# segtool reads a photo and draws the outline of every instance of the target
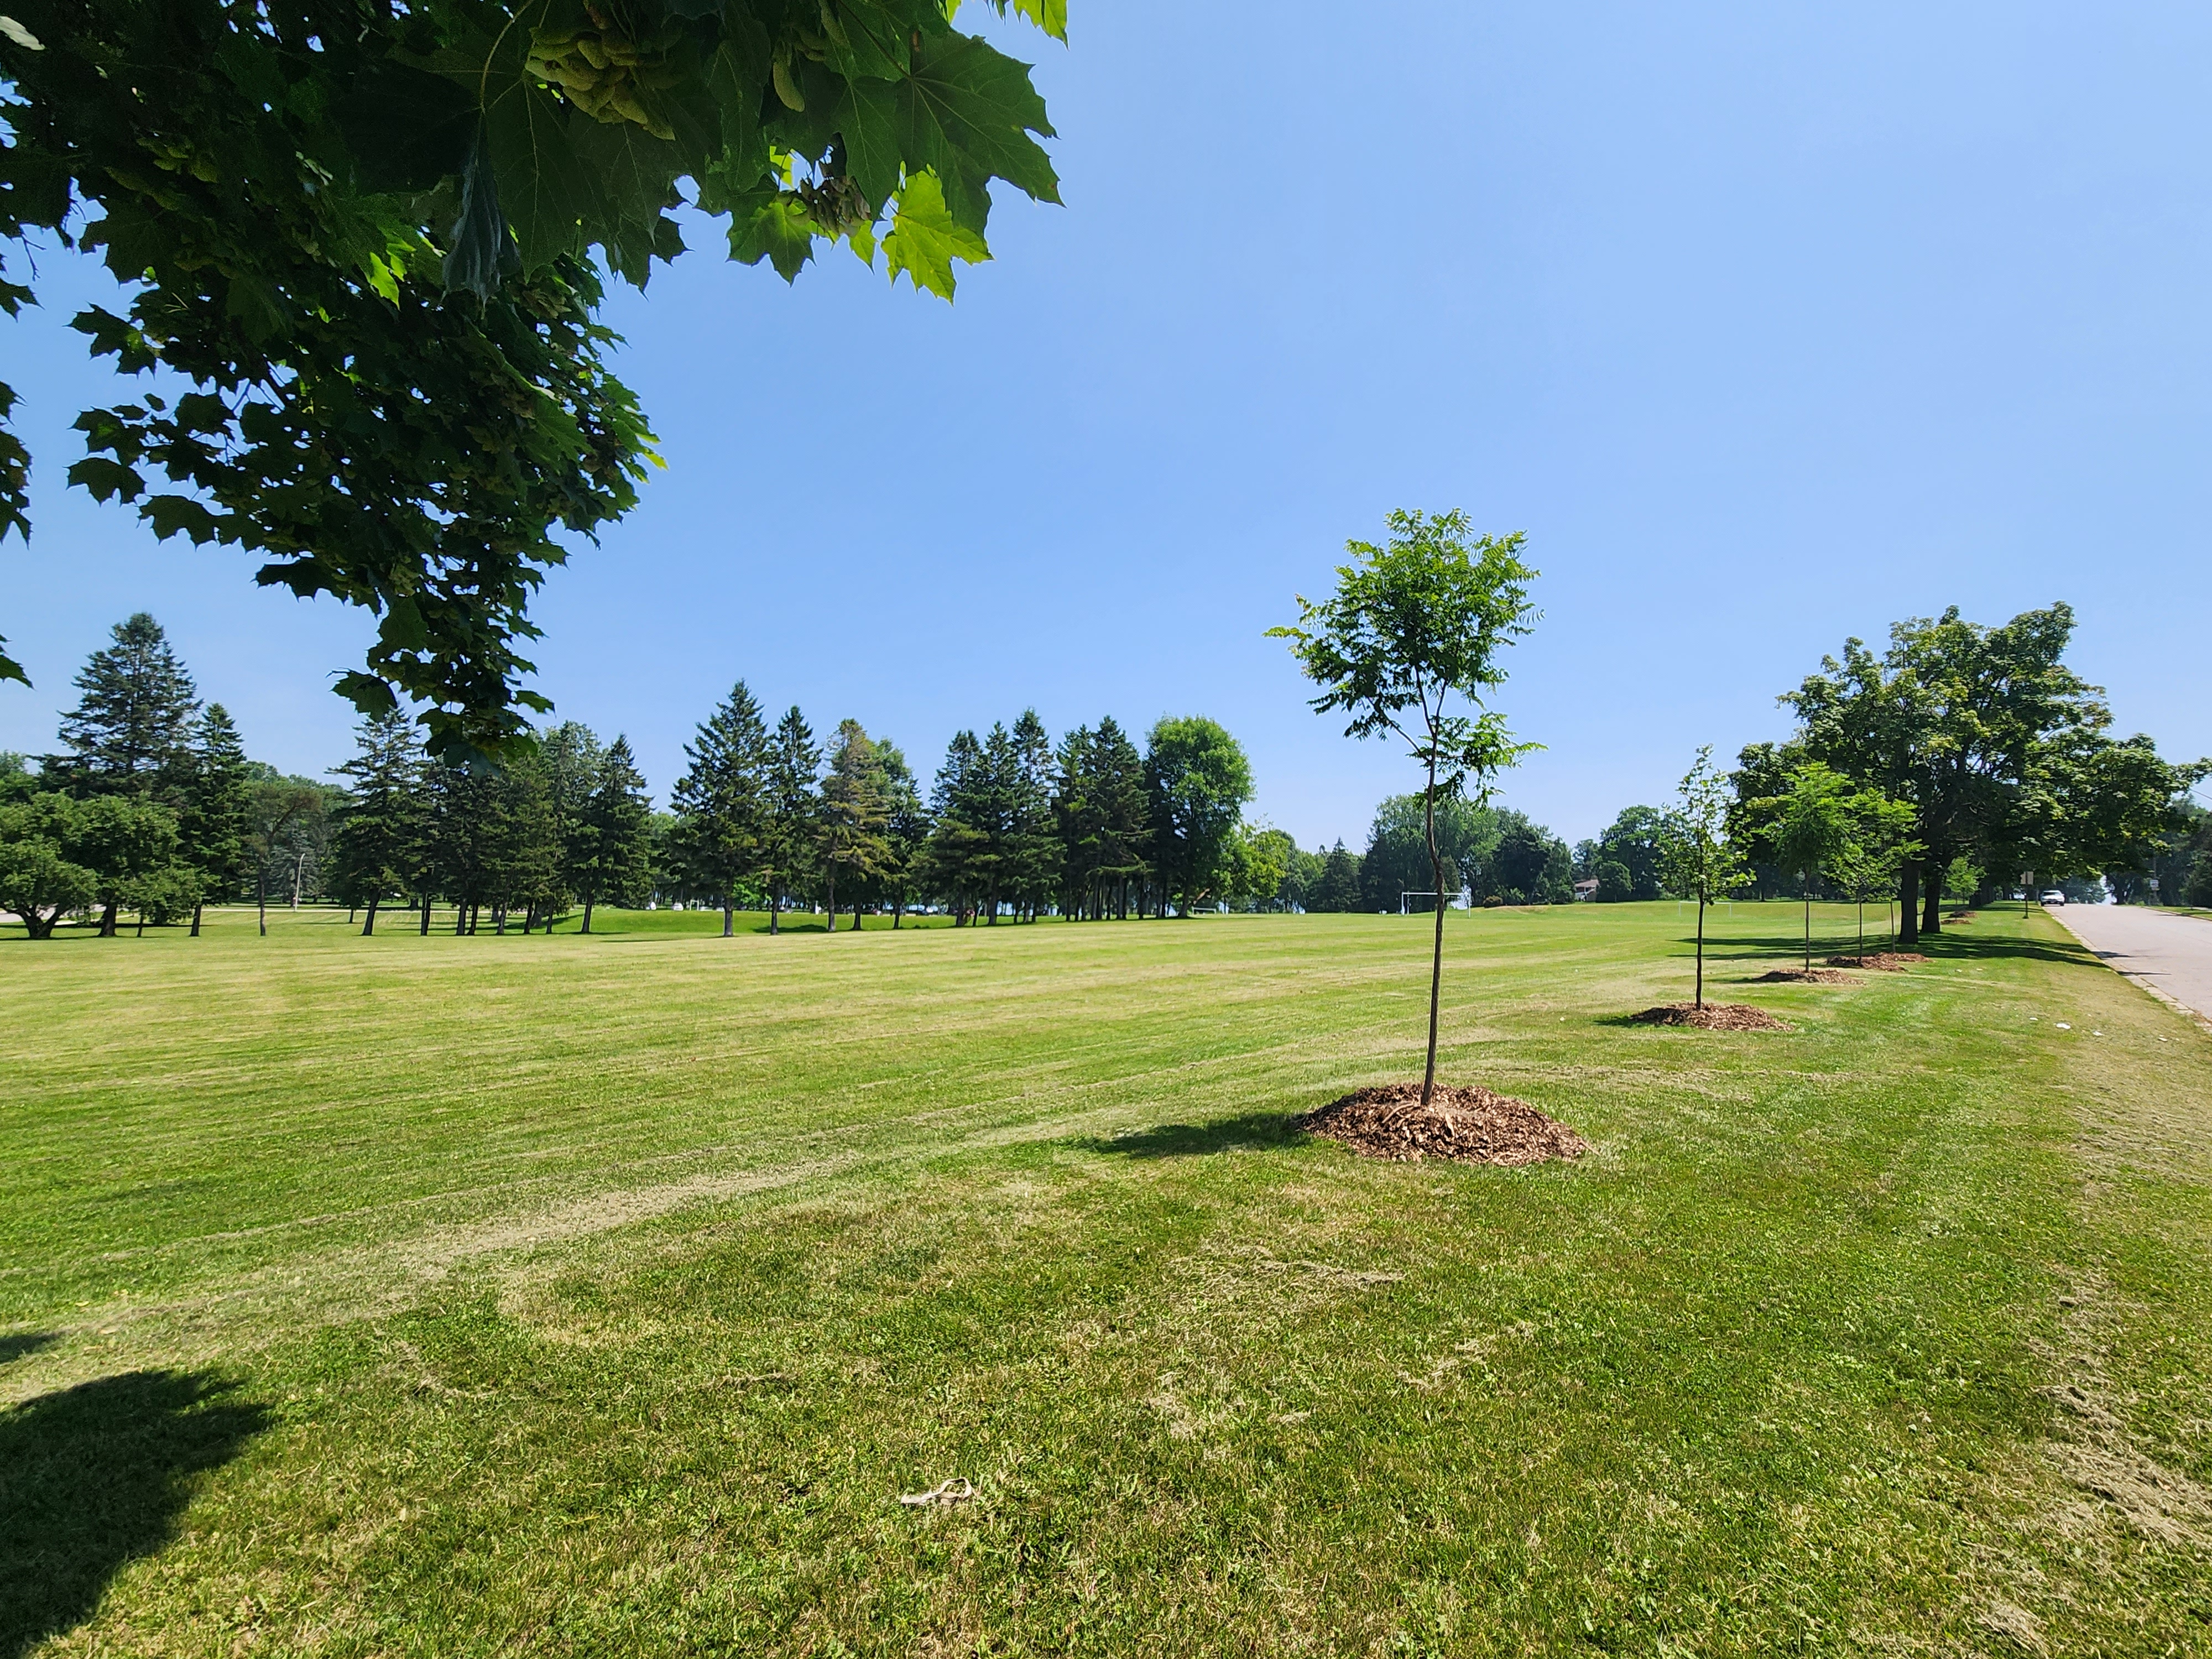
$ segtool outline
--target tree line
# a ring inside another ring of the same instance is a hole
[[[943,908],[960,925],[1038,919],[1119,920],[1279,902],[1291,852],[1288,836],[1245,823],[1254,784],[1242,746],[1205,717],[1163,718],[1139,742],[1110,716],[1053,740],[1036,714],[955,735],[927,793],[897,744],[847,719],[822,738],[795,706],[771,722],[743,682],[696,728],[666,812],[655,812],[628,741],[564,721],[498,763],[464,763],[427,752],[421,728],[399,710],[364,718],[340,787],[284,775],[247,759],[235,726],[220,704],[204,704],[155,620],[141,613],[119,624],[76,678],[80,705],[62,720],[60,753],[0,760],[0,902],[42,939],[69,915],[95,915],[104,937],[127,915],[159,924],[189,919],[196,934],[204,904],[252,898],[260,906],[322,896],[364,911],[363,932],[398,905],[427,933],[437,906],[451,906],[453,932],[536,930],[578,911],[586,933],[599,907],[667,903],[719,907],[727,934],[738,908],[767,910],[772,933],[792,906],[825,907],[834,932],[842,915]]]

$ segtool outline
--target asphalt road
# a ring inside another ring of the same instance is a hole
[[[2212,1020],[2212,919],[2174,915],[2142,907],[2109,905],[2056,906],[2049,912],[2110,966],[2188,1007],[2203,1019]]]

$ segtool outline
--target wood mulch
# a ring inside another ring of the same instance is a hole
[[[1830,967],[1888,972],[1902,971],[1909,965],[1926,963],[1930,959],[1922,953],[1891,951],[1854,955],[1837,955],[1827,959]]]
[[[1429,1107],[1421,1107],[1419,1085],[1406,1083],[1366,1088],[1344,1097],[1298,1119],[1298,1127],[1313,1134],[1338,1141],[1364,1155],[1401,1163],[1435,1158],[1516,1167],[1553,1159],[1572,1159],[1589,1148],[1585,1139],[1521,1100],[1501,1096],[1482,1088],[1436,1085]]]
[[[1774,969],[1758,976],[1753,983],[1776,983],[1790,982],[1854,985],[1863,982],[1849,975],[1826,968]]]
[[[1693,1004],[1667,1005],[1644,1010],[1631,1017],[1637,1023],[1724,1031],[1789,1031],[1795,1029],[1765,1011],[1748,1005],[1708,1003],[1700,1007]]]

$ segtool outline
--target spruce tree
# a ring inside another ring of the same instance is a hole
[[[697,731],[695,743],[685,745],[690,768],[673,790],[674,852],[688,881],[720,896],[725,939],[732,935],[736,890],[763,864],[769,809],[769,738],[758,704],[741,679],[726,701]]]
[[[652,814],[649,799],[625,736],[620,735],[601,753],[581,815],[581,833],[572,844],[570,878],[584,908],[580,932],[589,933],[594,905],[602,900],[620,903],[640,902],[651,878]]]
[[[93,653],[73,683],[82,695],[77,708],[61,717],[60,735],[70,753],[47,758],[47,769],[59,775],[73,794],[132,793],[173,802],[189,774],[190,744],[198,704],[194,684],[154,617],[141,611],[112,629],[113,644]]]
[[[770,891],[770,934],[777,933],[781,906],[790,888],[810,870],[819,807],[817,780],[822,757],[799,708],[793,705],[777,725],[769,748],[766,823],[761,870]]]
[[[954,911],[956,926],[967,925],[987,878],[989,838],[985,828],[974,820],[983,805],[985,759],[983,747],[971,730],[956,732],[933,781],[930,813],[933,825],[924,855],[927,878],[937,896],[947,902]]]
[[[356,732],[357,757],[334,770],[354,780],[352,793],[338,810],[334,846],[337,897],[367,907],[362,935],[372,936],[379,907],[385,897],[410,891],[423,862],[427,830],[422,781],[423,758],[415,721],[404,712],[396,710],[363,720]]]
[[[1009,887],[1020,911],[1033,922],[1056,890],[1060,866],[1053,805],[1054,757],[1047,730],[1033,708],[1021,714],[1012,732],[1009,787]]]
[[[584,823],[588,801],[598,781],[605,750],[592,730],[580,722],[568,721],[547,730],[539,744],[539,758],[545,774],[560,846],[559,868],[562,884],[566,890],[580,893],[578,860],[584,854],[588,836]]]
[[[885,738],[876,743],[886,804],[885,836],[886,856],[882,884],[892,903],[894,931],[899,928],[921,867],[931,827],[930,817],[919,794],[917,781],[901,749]]]
[[[829,773],[820,787],[821,848],[826,879],[830,932],[836,931],[837,883],[844,876],[854,905],[854,932],[860,930],[860,884],[884,872],[890,849],[884,835],[889,815],[878,749],[856,720],[841,721],[830,756]]]
[[[1100,825],[1096,876],[1109,890],[1116,919],[1127,920],[1132,892],[1136,895],[1141,916],[1143,891],[1152,870],[1146,853],[1152,841],[1151,802],[1142,757],[1133,742],[1110,716],[1101,719],[1092,743],[1093,787]]]
[[[253,801],[249,770],[238,730],[222,704],[209,704],[193,729],[189,751],[189,774],[179,805],[182,858],[199,873],[199,891],[191,908],[191,934],[198,938],[202,927],[202,904],[210,896],[221,899],[234,891],[240,878],[252,820]]]

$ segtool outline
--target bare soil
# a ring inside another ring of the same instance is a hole
[[[1693,1004],[1666,1005],[1644,1010],[1632,1017],[1638,1023],[1725,1031],[1788,1031],[1795,1029],[1765,1011],[1748,1005],[1708,1003],[1701,1008]]]
[[[1435,1086],[1429,1107],[1421,1107],[1419,1085],[1407,1083],[1366,1088],[1340,1098],[1299,1119],[1299,1127],[1311,1133],[1339,1141],[1364,1154],[1392,1161],[1412,1162],[1429,1158],[1516,1167],[1553,1159],[1571,1159],[1589,1149],[1585,1139],[1527,1103],[1479,1087]]]
[[[1879,952],[1863,955],[1838,955],[1828,958],[1828,965],[1834,968],[1888,972],[1902,971],[1910,965],[1926,963],[1929,959],[1925,955],[1916,952]]]
[[[1853,985],[1863,982],[1849,975],[1827,968],[1783,969],[1771,970],[1757,977],[1753,983],[1777,983],[1790,982]]]

